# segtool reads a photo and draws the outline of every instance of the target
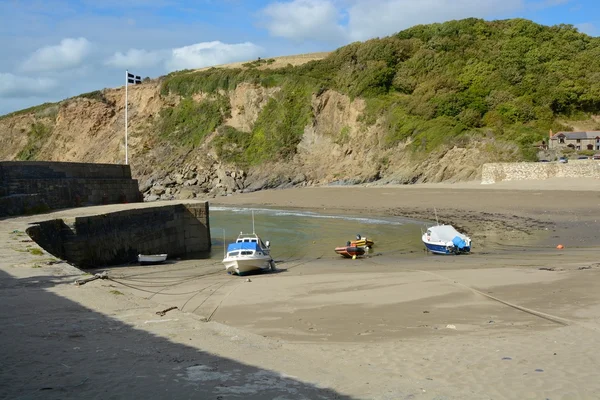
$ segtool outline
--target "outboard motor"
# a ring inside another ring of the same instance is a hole
[[[270,248],[270,242],[268,239],[265,243],[266,247],[269,248]]]
[[[361,240],[361,235],[359,234],[357,234],[356,237],[357,240]]]

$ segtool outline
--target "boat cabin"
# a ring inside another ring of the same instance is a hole
[[[251,256],[256,255],[261,256],[265,254],[256,241],[252,242],[238,242],[229,245],[227,251],[227,257]]]
[[[270,247],[270,244],[267,240],[265,244],[262,241],[257,235],[253,234],[242,234],[241,232],[236,241],[236,243],[257,243],[261,248],[265,249]]]

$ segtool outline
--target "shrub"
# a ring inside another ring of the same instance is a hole
[[[47,141],[52,133],[52,129],[40,122],[37,122],[32,124],[28,133],[27,134],[27,143],[23,149],[17,154],[16,158],[22,161],[35,160],[37,157],[39,152]]]
[[[198,146],[208,134],[214,132],[224,119],[230,116],[230,105],[227,97],[219,95],[197,102],[190,98],[184,98],[176,107],[163,109],[159,115],[158,130],[160,136],[174,143],[184,146]]]
[[[410,139],[412,150],[427,152],[443,145],[451,145],[467,133],[496,136],[498,140],[518,144],[524,158],[532,158],[531,144],[547,135],[549,129],[561,130],[558,118],[582,118],[586,115],[600,113],[600,39],[590,37],[567,25],[547,27],[522,19],[489,22],[471,18],[438,24],[416,26],[389,37],[350,44],[334,51],[326,58],[301,65],[265,70],[255,68],[261,65],[270,64],[271,60],[256,60],[239,69],[212,69],[197,72],[184,71],[170,74],[162,80],[161,93],[189,97],[196,93],[217,94],[222,90],[233,90],[241,81],[269,87],[280,87],[281,91],[269,102],[259,117],[250,135],[242,135],[225,130],[219,140],[231,139],[236,146],[221,145],[221,152],[233,151],[231,158],[252,164],[276,158],[288,157],[293,154],[311,114],[310,95],[330,89],[366,100],[366,108],[360,121],[368,125],[380,122],[386,148]],[[195,144],[223,118],[223,108],[206,107],[205,114],[214,116],[193,124],[203,128],[185,127],[179,116],[196,115],[197,111],[175,110],[170,116],[179,122],[168,130],[184,137],[192,136]]]

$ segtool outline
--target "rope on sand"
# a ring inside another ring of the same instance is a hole
[[[600,332],[600,329],[596,326],[591,324],[575,321],[560,317],[523,307],[495,297],[468,286],[445,276],[428,271],[420,270],[412,270],[412,271],[425,273],[442,278],[455,284],[495,301],[510,307],[529,314],[563,326],[575,325],[581,327],[598,332]]]
[[[219,308],[223,303],[227,297],[233,293],[239,286],[242,286],[239,284],[233,288],[219,303],[213,311],[209,316],[206,321],[206,322],[210,322],[210,321]]]
[[[506,301],[475,289],[450,278],[444,276],[440,274],[424,270],[408,269],[403,270],[407,271],[425,273],[450,282],[487,298],[507,306],[526,313],[563,326],[568,326],[573,324],[585,327],[594,330],[598,330],[587,325],[556,316],[531,309]],[[381,265],[381,264],[369,260],[370,262]]]
[[[563,326],[569,326],[573,321],[568,320],[563,318],[527,308],[501,299],[490,295],[468,286],[452,279],[439,274],[428,271],[420,270],[415,270],[413,271],[425,273],[444,279],[469,290],[475,293],[483,296],[487,298],[505,305],[518,310]]]

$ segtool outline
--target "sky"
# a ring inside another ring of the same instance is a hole
[[[526,18],[545,25],[572,24],[582,32],[595,36],[600,35],[600,1],[595,0],[236,0],[0,0],[0,115],[45,102],[56,101],[83,93],[124,84],[126,69],[138,76],[154,78],[176,70],[202,67],[252,59],[333,50],[351,42],[386,36],[415,25],[472,17],[488,19]]]

